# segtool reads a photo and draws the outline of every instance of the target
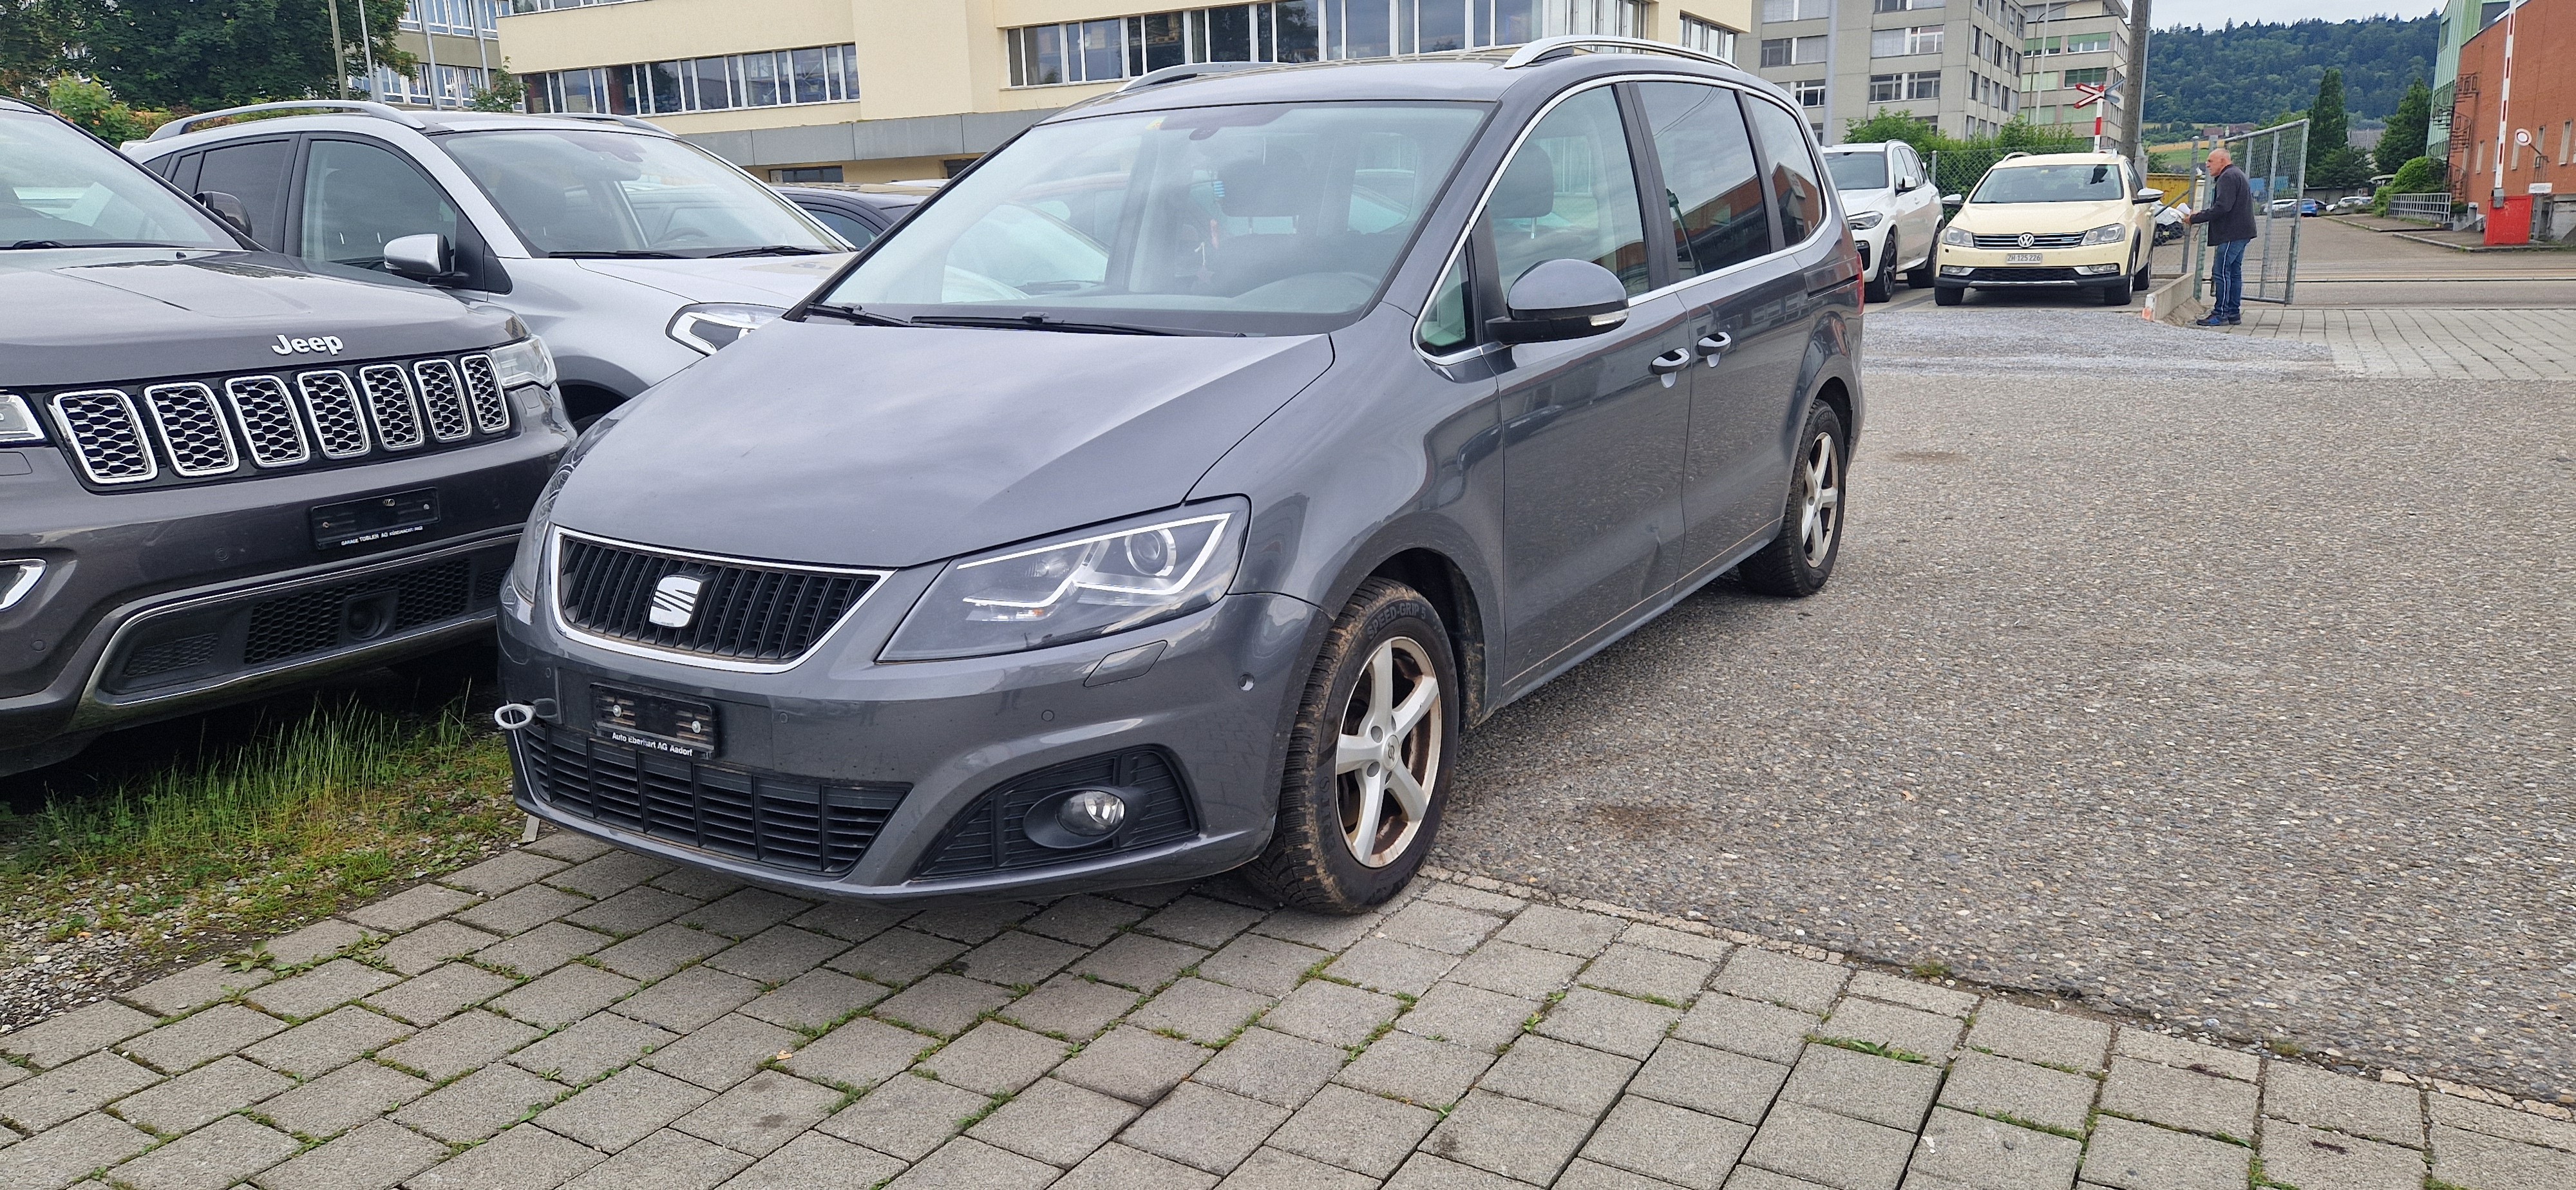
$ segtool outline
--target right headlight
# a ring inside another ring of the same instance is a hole
[[[2098,227],[2087,232],[2082,241],[2086,246],[2120,243],[2126,234],[2126,228],[2120,223]]]
[[[783,310],[774,307],[737,303],[701,303],[682,308],[673,318],[666,331],[671,338],[705,354],[711,355],[776,318]]]
[[[0,444],[42,443],[45,439],[44,431],[26,401],[15,394],[0,392]]]
[[[1965,247],[1972,247],[1974,242],[1971,233],[1955,226],[1944,228],[1941,234],[1941,242],[1947,245]]]
[[[1864,211],[1849,215],[1847,221],[1849,227],[1853,230],[1865,230],[1873,228],[1883,221],[1884,213],[1876,211]]]
[[[1063,644],[1129,630],[1212,606],[1225,592],[1238,568],[1249,507],[1241,498],[1228,498],[950,562],[897,629],[881,657],[889,661],[927,660],[1007,653]]]
[[[552,386],[557,378],[556,366],[550,352],[539,337],[531,336],[493,349],[488,353],[493,361],[497,380],[504,389],[525,385]]]

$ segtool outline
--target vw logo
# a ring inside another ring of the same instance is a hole
[[[2033,247],[2036,239],[2032,233],[2024,232],[2018,236],[2018,246],[2025,249]]]
[[[698,577],[685,574],[672,574],[660,579],[655,586],[648,618],[653,625],[672,628],[686,628],[693,620],[703,581]]]

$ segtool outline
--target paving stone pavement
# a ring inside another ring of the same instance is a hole
[[[2359,1077],[1853,966],[1828,953],[1434,871],[1376,913],[1343,919],[1272,908],[1232,881],[917,913],[798,900],[553,833],[529,846],[268,943],[265,968],[205,964],[0,1038],[0,1188],[337,1190],[639,1187],[1492,1188],[1759,1190],[2565,1190],[2576,1185],[2576,1119],[2467,1088]]]
[[[2248,305],[2243,324],[2227,333],[2243,336],[2300,340],[2330,346],[2338,368],[2358,374],[2488,380],[2549,380],[2565,378],[2576,366],[2576,309],[2437,309],[2415,308],[2329,309]]]

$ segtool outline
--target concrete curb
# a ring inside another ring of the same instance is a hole
[[[2401,231],[2394,231],[2386,233],[2400,239],[2466,253],[2556,252],[2570,250],[2570,245],[2537,243],[2517,245],[2465,245],[2430,238],[2425,235]]]
[[[2156,321],[2181,326],[2205,315],[2208,309],[2208,302],[2191,296],[2193,278],[2187,273],[2160,282],[2147,292],[2146,301]]]

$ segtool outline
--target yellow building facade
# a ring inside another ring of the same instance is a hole
[[[885,181],[944,177],[1046,115],[1155,69],[1192,62],[1343,60],[1505,45],[1566,33],[1630,36],[1707,48],[1731,59],[1741,31],[1751,28],[1752,0],[1293,0],[1177,7],[1168,0],[520,0],[499,22],[502,57],[527,86],[529,111],[611,112],[648,118],[774,181]]]

